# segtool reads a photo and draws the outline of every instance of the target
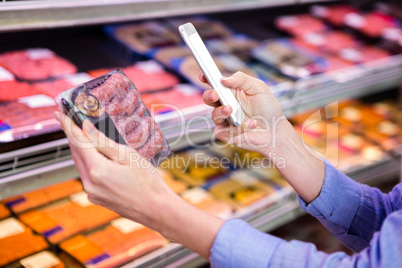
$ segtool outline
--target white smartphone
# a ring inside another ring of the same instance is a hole
[[[186,44],[190,50],[211,86],[216,90],[219,96],[220,101],[222,105],[230,105],[232,108],[232,113],[230,117],[231,122],[236,126],[240,126],[245,118],[245,115],[239,103],[230,89],[222,85],[221,80],[223,76],[214,61],[201,38],[192,23],[187,23],[179,26],[179,31]]]

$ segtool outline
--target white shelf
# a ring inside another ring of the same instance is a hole
[[[168,17],[180,15],[185,15],[251,9],[255,9],[280,5],[287,5],[299,3],[295,0],[185,0],[107,0],[103,1],[89,0],[72,0],[66,1],[54,0],[52,1],[6,1],[0,2],[0,32],[9,31],[33,29],[45,29],[49,28],[117,22],[162,17]]]

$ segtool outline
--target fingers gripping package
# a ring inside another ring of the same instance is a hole
[[[144,104],[138,91],[134,85],[124,73],[117,69],[104,75],[63,92],[57,98],[61,110],[72,118],[77,125],[81,126],[83,120],[88,119],[101,131],[109,138],[121,144],[125,144],[130,148],[134,149],[144,158],[151,162],[154,166],[158,166],[171,152],[169,146],[162,133],[159,127]]]

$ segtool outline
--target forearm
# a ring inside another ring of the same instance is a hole
[[[295,130],[288,120],[281,120],[277,125],[276,130],[272,134],[271,145],[264,155],[272,160],[277,169],[301,197],[305,202],[310,203],[319,195],[324,181],[325,173],[325,167],[324,162],[319,156],[303,143],[302,139]]]
[[[212,216],[186,202],[180,197],[171,191],[168,191],[162,195],[164,196],[156,197],[155,202],[150,207],[151,220],[146,225],[160,233],[167,238],[175,242],[179,243],[195,252],[208,260],[210,254],[210,250],[213,244],[216,235],[224,222],[222,219]]]

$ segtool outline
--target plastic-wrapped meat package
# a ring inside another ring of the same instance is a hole
[[[294,44],[289,39],[274,39],[265,41],[252,51],[255,58],[268,65],[276,68],[284,74],[294,78],[303,78],[315,74],[325,72],[325,60],[318,55]]]
[[[69,181],[63,182],[40,189],[4,199],[2,202],[10,208],[13,212],[17,214],[36,207],[67,197],[72,194],[83,191],[82,185],[80,181],[76,180],[71,180]]]
[[[375,38],[380,37],[385,29],[389,28],[393,28],[397,26],[397,22],[393,17],[377,11],[366,14],[352,13],[346,15],[344,19],[345,24],[360,31],[368,36]]]
[[[358,12],[359,11],[355,8],[351,6],[347,5],[343,5],[327,6],[315,5],[311,7],[311,12],[314,16],[325,19],[331,23],[336,26],[342,26],[344,23],[344,17],[349,14]]]
[[[7,264],[27,256],[45,249],[49,246],[48,245],[44,238],[36,234],[15,218],[8,218],[0,221],[0,228],[1,232],[0,239],[0,266],[3,267]]]
[[[206,40],[224,38],[230,37],[233,33],[229,28],[225,26],[222,22],[208,18],[204,17],[186,17],[188,18],[173,19],[169,19],[168,22],[172,27],[175,30],[181,25],[187,22],[191,22],[197,30],[200,36],[204,41]]]
[[[341,49],[339,52],[339,57],[350,62],[359,63],[367,63],[378,60],[387,58],[391,55],[387,51],[378,47],[372,46],[363,46],[355,49],[353,48]]]
[[[19,215],[19,219],[38,233],[39,233],[48,239],[51,243],[58,243],[82,231],[87,231],[107,223],[113,219],[118,218],[118,214],[108,209],[91,203],[84,192],[80,192],[72,195],[69,198],[58,201],[36,209],[33,209]]]
[[[157,21],[147,21],[149,22],[137,23],[133,24],[113,25],[106,26],[105,29],[106,33],[114,39],[128,48],[133,51],[142,54],[146,54],[157,48],[168,46],[176,45],[181,43],[180,39],[176,32],[168,28],[164,23]]]
[[[166,113],[171,111],[175,111],[199,105],[203,105],[202,94],[200,90],[189,84],[179,84],[169,90],[157,92],[152,94],[144,94],[143,97],[144,102],[146,105],[154,115],[157,114]]]
[[[296,36],[302,36],[309,33],[320,33],[326,30],[327,26],[320,20],[308,14],[299,14],[301,15],[296,15],[282,16],[278,17],[275,21],[275,25],[280,29],[289,33]]]
[[[85,73],[77,73],[79,74],[66,75],[52,80],[40,82],[34,84],[38,89],[40,92],[46,95],[54,98],[55,97],[64,91],[70,88],[94,78]]]
[[[0,66],[0,101],[7,101],[16,100],[19,98],[34,95],[40,92],[36,87],[29,84],[25,82],[21,82],[16,80],[13,74],[12,74],[7,70],[3,67]]]
[[[157,60],[166,66],[170,68],[175,70],[177,65],[179,64],[182,59],[188,56],[192,56],[188,48],[182,45],[178,45],[180,46],[174,46],[163,48],[162,48],[155,50],[152,56]]]
[[[170,153],[169,145],[163,136],[160,128],[153,118],[143,102],[139,93],[131,81],[124,73],[119,70],[115,70],[102,76],[61,93],[57,98],[61,110],[65,113],[70,115],[79,126],[84,119],[88,119],[101,131],[108,137],[119,143],[125,144],[129,147],[136,150],[141,157],[146,159],[155,166],[158,166]]]
[[[46,133],[54,132],[60,130],[60,126],[54,118],[53,112],[58,110],[55,100],[43,95],[35,95],[32,96],[21,98],[17,101],[6,102],[0,103],[0,128],[0,142],[4,143],[26,138]],[[37,107],[34,105],[44,105],[46,101],[47,106],[41,107]]]
[[[205,42],[207,47],[211,54],[232,54],[236,56],[242,60],[247,62],[252,60],[251,51],[254,48],[258,46],[259,42],[256,40],[250,38],[243,35],[238,34],[224,39],[216,39]]]
[[[152,251],[165,245],[169,242],[159,234],[147,228],[142,225],[124,218],[118,218],[105,227],[83,235],[78,235],[59,244],[60,248],[88,267],[118,267],[125,263]]]
[[[292,42],[297,42],[298,44],[303,45],[308,48],[315,49],[319,50],[319,51],[331,53],[335,53],[339,52],[339,50],[347,48],[355,48],[359,46],[359,43],[353,36],[343,32],[337,31],[328,31],[328,32],[317,34],[319,33],[312,33],[306,34]]]
[[[238,71],[241,71],[248,75],[254,77],[258,77],[258,74],[253,70],[243,61],[234,55],[228,54],[213,55],[216,64],[221,72],[223,76],[229,76]],[[192,83],[198,87],[202,89],[210,89],[210,86],[206,84],[201,82],[198,77],[200,70],[198,65],[193,56],[188,56],[177,62],[178,63],[176,67],[178,72],[186,78]]]
[[[179,83],[179,80],[176,76],[165,70],[163,68],[160,64],[152,60],[139,62],[131,66],[119,68],[129,79],[135,82],[136,89],[140,92],[149,92],[163,90],[168,89]],[[87,72],[94,77],[98,77],[105,74],[112,70],[102,69]]]
[[[41,80],[66,74],[72,74],[77,72],[77,68],[67,60],[57,55],[52,51],[48,49],[38,48],[30,49],[18,51],[7,52],[0,55],[0,63],[17,77],[24,80]]]

